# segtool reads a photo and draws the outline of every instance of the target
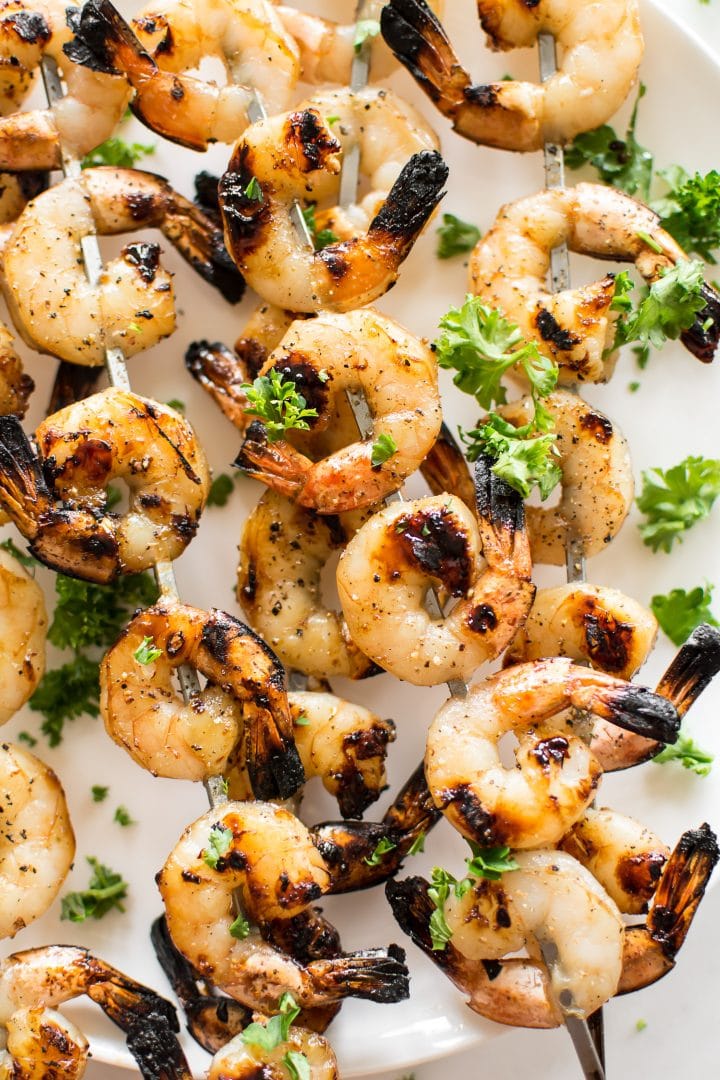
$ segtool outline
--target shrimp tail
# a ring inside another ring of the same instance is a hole
[[[381,31],[385,41],[397,59],[412,75],[418,84],[444,115],[451,119],[466,102],[466,92],[471,88],[471,80],[459,61],[439,20],[424,0],[390,0],[381,12]]]
[[[249,418],[245,411],[249,403],[241,387],[256,375],[266,358],[265,350],[257,367],[248,368],[241,358],[227,346],[220,342],[211,343],[205,340],[190,343],[185,355],[185,366],[191,375],[212,398],[230,422],[242,430],[248,423]]]
[[[381,948],[361,951],[326,960],[313,961],[304,968],[310,977],[313,988],[323,1000],[353,997],[389,1005],[409,998],[409,974],[405,961],[405,951],[397,945],[390,945],[385,949]]]
[[[390,248],[398,263],[405,258],[432,214],[445,195],[444,187],[449,175],[449,170],[441,155],[436,151],[425,150],[413,155],[402,170],[368,230],[368,239],[382,248]],[[319,253],[319,257],[333,260],[337,251],[343,245],[331,245]]]
[[[195,197],[194,201],[197,206],[221,228],[221,221],[218,188],[220,177],[205,170],[201,170],[194,178]]]
[[[720,670],[720,631],[707,624],[701,624],[694,631],[679,651],[662,677],[657,687],[657,693],[665,697],[672,702],[681,717],[685,716],[690,708],[710,683]]]
[[[444,950],[434,950],[430,929],[430,921],[435,908],[428,894],[429,884],[423,877],[415,876],[400,881],[394,880],[388,881],[385,887],[385,893],[394,917],[402,930],[439,968],[450,972],[457,957],[453,944],[449,942]]]
[[[161,225],[162,231],[187,263],[205,280],[216,288],[226,300],[234,304],[241,300],[245,291],[245,281],[226,249],[221,228],[198,207],[174,191],[168,191],[170,207]]]
[[[592,693],[592,710],[616,726],[646,738],[665,743],[676,743],[679,734],[681,718],[674,704],[665,697],[642,686],[626,684],[611,689],[603,688]]]
[[[250,476],[261,481],[288,498],[297,499],[306,481],[312,462],[284,440],[272,443],[268,441],[266,426],[255,420],[249,427],[239,453],[233,464]]]
[[[464,456],[447,424],[443,421],[440,433],[433,447],[420,466],[420,470],[432,493],[438,495],[448,492],[458,497],[472,510],[475,504],[475,495],[474,484]]]
[[[436,807],[429,790],[425,776],[424,763],[421,761],[386,812],[383,819],[383,824],[402,834],[404,843],[411,847],[415,841],[432,829],[442,816],[442,812]]]
[[[38,520],[41,514],[49,511],[53,501],[39,461],[17,417],[13,415],[0,416],[0,502],[27,539],[34,540],[39,532]]]
[[[343,954],[338,930],[323,916],[320,908],[307,908],[292,918],[273,920],[265,929],[272,944],[292,957],[295,961],[304,966],[316,960],[336,958]],[[319,1033],[324,1032],[343,1006],[341,1000],[307,1007],[302,1009],[297,1021],[299,1025]]]
[[[46,410],[46,415],[51,415],[89,396],[95,392],[99,378],[103,371],[103,367],[82,365],[63,360],[58,365],[49,403]]]
[[[475,501],[485,557],[494,569],[506,571],[529,582],[532,572],[532,566],[523,499],[521,495],[492,470],[493,459],[486,455],[480,455],[475,465]]]
[[[697,313],[693,325],[681,334],[681,341],[691,354],[704,363],[709,363],[713,361],[720,339],[720,294],[711,286],[705,282],[702,287],[701,293],[706,302],[706,306]]]
[[[146,63],[151,72],[156,65],[115,7],[107,0],[88,0],[81,9],[69,10],[69,24],[74,36],[72,40],[63,45],[63,52],[73,62],[97,72],[117,75],[126,73],[122,58],[121,47],[129,49]]]
[[[169,933],[165,916],[161,916],[153,922],[150,935],[155,954],[184,1010],[188,1030],[194,1039],[209,1053],[214,1054],[249,1024],[252,1018],[252,1012],[236,1000],[223,996],[216,996],[212,985],[196,973],[190,964],[174,945]]]

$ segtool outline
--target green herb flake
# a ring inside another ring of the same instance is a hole
[[[665,185],[667,190],[662,197],[651,202],[650,206],[660,216],[662,228],[669,232],[686,252],[695,254],[710,264],[716,264],[716,251],[720,246],[720,172],[712,170],[704,176],[697,172],[691,176],[677,164],[657,172],[657,176]]]
[[[632,393],[636,393],[640,389],[641,383],[638,381],[633,381],[628,384],[628,390]]]
[[[420,832],[408,850],[408,856],[414,856],[423,852],[424,852],[424,848],[426,836],[425,832]]]
[[[291,1080],[311,1080],[312,1076],[310,1064],[308,1058],[301,1052],[291,1050],[286,1053],[282,1059],[282,1063],[288,1071]]]
[[[648,1027],[648,1023],[643,1019],[637,1019],[635,1026],[636,1031],[640,1033]],[[701,2],[706,2],[706,0],[701,0]]]
[[[398,448],[397,444],[392,436],[383,432],[372,445],[371,458],[371,464],[373,468],[378,468],[392,457],[397,452]]]
[[[542,500],[547,499],[562,478],[562,471],[558,462],[557,437],[554,433],[535,435],[533,424],[515,427],[492,411],[483,424],[470,431],[460,431],[461,438],[467,447],[467,458],[473,462],[483,453],[495,458],[492,470],[518,492],[524,498],[528,498],[534,487],[538,487]]]
[[[101,803],[107,798],[109,791],[109,786],[93,785],[91,791],[92,798],[95,803]]]
[[[142,665],[147,665],[157,660],[162,654],[162,650],[156,647],[153,638],[148,636],[144,636],[141,643],[135,650],[133,654],[135,660]]]
[[[219,862],[229,850],[233,841],[233,831],[218,824],[215,824],[211,828],[208,839],[208,846],[204,850],[202,854],[203,859],[207,866],[213,869],[217,869]]]
[[[181,399],[172,398],[165,403],[170,408],[183,415],[185,414],[186,409],[186,405]]]
[[[264,195],[260,184],[256,177],[252,177],[244,191],[245,197],[252,201],[260,203],[264,203]]]
[[[255,1045],[265,1050],[271,1051],[287,1041],[292,1023],[300,1013],[300,1009],[291,994],[285,992],[280,999],[278,1007],[278,1014],[270,1018],[266,1024],[254,1022],[247,1026],[242,1034],[242,1041],[249,1045]]]
[[[252,384],[244,384],[242,388],[250,405],[244,410],[247,414],[260,417],[265,425],[268,439],[271,443],[282,438],[288,430],[309,430],[308,420],[317,418],[318,414],[314,408],[306,408],[306,399],[298,392],[294,382],[290,380],[285,381],[277,369],[273,368],[267,375],[256,378]]]
[[[66,894],[61,900],[61,919],[78,923],[90,918],[99,919],[114,909],[124,912],[125,908],[122,902],[127,896],[129,886],[120,875],[99,862],[96,857],[87,857],[87,861],[91,867],[93,872],[86,890]]]
[[[664,764],[675,761],[680,763],[682,767],[703,778],[710,774],[714,759],[714,755],[701,749],[691,737],[681,731],[676,744],[665,746],[652,760],[657,764]]]
[[[36,746],[38,740],[27,731],[20,731],[17,736],[17,741],[25,744],[30,748]]]
[[[596,170],[601,180],[632,195],[637,193],[644,201],[648,199],[654,164],[654,155],[637,141],[636,132],[639,104],[647,89],[641,83],[625,138],[621,139],[610,125],[605,125],[577,136],[565,151],[565,164],[574,171],[587,164]]]
[[[127,808],[121,805],[116,808],[113,820],[122,827],[128,827],[137,823],[131,816]]]
[[[356,26],[353,44],[356,53],[360,53],[365,45],[377,37],[380,33],[380,24],[378,20],[372,19],[359,19]]]
[[[234,487],[231,477],[226,474],[222,473],[213,479],[208,493],[207,504],[208,507],[224,507],[227,503],[233,491]]]
[[[450,888],[457,885],[457,880],[451,874],[440,867],[433,867],[431,874],[431,884],[428,890],[428,896],[435,908],[430,918],[429,927],[433,951],[444,951],[452,936],[452,932],[446,921],[444,909],[445,903],[449,896]]]
[[[674,644],[681,646],[695,629],[702,624],[708,624],[716,627],[720,626],[710,609],[714,587],[707,584],[687,591],[681,588],[672,589],[669,594],[657,594],[652,597],[650,606],[661,628]]]
[[[662,550],[669,553],[675,542],[682,540],[682,534],[698,522],[708,516],[720,492],[720,459],[708,459],[698,456],[689,456],[679,464],[666,470],[654,469],[642,473],[642,489],[637,499],[637,505],[646,518],[640,529],[643,542],[654,551]]]
[[[330,229],[319,229],[316,222],[316,204],[310,204],[302,211],[302,215],[313,243],[314,249],[317,251],[323,250],[327,247],[340,241],[340,238]]]
[[[65,722],[86,715],[96,718],[99,714],[99,663],[81,655],[56,669],[46,672],[28,704],[32,710],[41,713],[44,717],[41,727],[42,733],[47,737],[50,747],[57,747],[62,740]]]
[[[229,932],[232,937],[238,940],[244,940],[250,934],[250,924],[246,918],[241,914],[239,914],[229,927]]]
[[[473,250],[481,237],[481,232],[475,225],[465,222],[452,213],[444,213],[442,220],[442,224],[437,230],[438,242],[436,254],[439,259],[446,260],[461,254],[465,254]]]
[[[17,560],[20,564],[26,568],[34,568],[37,564],[37,560],[20,550],[10,537],[0,543],[0,547]]]
[[[681,260],[674,266],[663,270],[660,275],[649,287],[645,287],[637,307],[633,306],[627,291],[627,271],[617,275],[612,309],[621,311],[616,326],[616,335],[613,348],[632,342],[639,342],[641,347],[661,348],[667,340],[675,340],[695,322],[697,315],[708,305],[704,293],[704,267],[698,260]]]
[[[296,726],[308,726],[311,722],[309,717],[305,713],[301,713],[293,721]]]
[[[482,848],[470,841],[472,857],[466,861],[468,873],[471,878],[498,881],[504,873],[518,869],[518,864],[510,853],[510,848],[506,846],[487,848]]]
[[[374,867],[380,865],[383,857],[391,851],[397,848],[397,844],[386,837],[380,839],[370,857],[365,857],[364,862],[369,866]]]
[[[143,157],[153,154],[155,150],[155,144],[129,143],[119,137],[111,137],[93,150],[82,159],[82,168],[86,169],[100,166],[113,166],[123,168],[133,168]]]
[[[59,575],[55,579],[56,605],[47,638],[57,647],[79,650],[92,646],[106,648],[114,644],[129,619],[139,607],[149,607],[156,601],[158,594],[157,586],[149,573],[134,575],[122,575],[109,585],[98,585]]]

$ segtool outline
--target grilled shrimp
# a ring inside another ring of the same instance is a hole
[[[263,923],[273,919],[288,920],[329,889],[330,873],[307,830],[289,811],[270,803],[232,803],[208,812],[187,828],[157,878],[166,909],[168,929],[176,946],[200,974],[249,1007],[270,1015],[283,992],[290,992],[301,1007],[320,1005],[353,996],[382,1002],[399,1001],[408,995],[408,984],[403,952],[394,946],[301,964],[266,942],[254,928],[243,938],[234,937],[229,930],[235,919],[231,894],[238,889],[248,918]]]
[[[308,1080],[336,1080],[339,1076],[335,1055],[330,1044],[323,1036],[293,1025],[289,1031],[288,1039],[271,1050],[263,1049],[260,1045],[244,1042],[242,1035],[238,1035],[214,1056],[207,1075],[208,1080],[256,1080],[260,1076],[265,1080],[287,1080],[288,1070],[283,1062],[289,1051],[304,1055],[309,1069],[307,1073]]]
[[[542,149],[544,142],[566,142],[578,134],[603,125],[621,106],[635,82],[644,47],[637,0],[606,0],[599,9],[593,0],[537,0],[531,6],[510,0],[478,0],[478,13],[490,47],[500,51],[533,46],[542,32],[552,34],[557,40],[561,57],[557,72],[541,85],[512,80],[475,86],[460,63],[443,28],[425,0],[390,0],[381,15],[382,34],[393,52],[459,134],[475,142],[508,150],[531,151]]]
[[[345,311],[366,305],[381,296],[395,283],[401,265],[442,197],[448,169],[437,151],[434,133],[399,99],[387,91],[368,89],[352,93],[348,90],[330,91],[313,99],[294,112],[272,117],[250,126],[236,144],[227,170],[220,181],[219,198],[228,249],[248,284],[267,302],[296,312]],[[292,209],[295,200],[330,201],[337,197],[343,153],[353,146],[360,146],[361,171],[368,177],[371,190],[361,205],[343,212],[345,220],[354,222],[353,236],[314,252],[302,241],[293,224]]]
[[[560,364],[562,380],[600,382],[609,379],[618,355],[614,347],[617,312],[610,310],[615,293],[614,275],[609,274],[594,284],[553,294],[548,290],[547,279],[552,248],[567,242],[570,250],[599,258],[633,263],[648,284],[658,280],[665,271],[688,257],[673,238],[660,227],[658,215],[616,188],[582,182],[575,187],[545,190],[501,207],[494,224],[477,245],[470,262],[470,289],[490,306],[500,308],[543,353]],[[684,346],[704,362],[713,358],[720,334],[720,297],[706,284],[703,295],[708,305],[697,314],[695,324],[681,335]],[[707,326],[708,316],[715,321]]]
[[[158,561],[176,559],[192,539],[209,490],[209,472],[205,456],[189,423],[172,408],[117,388],[109,388],[44,420],[36,431],[37,456],[15,417],[0,417],[0,502],[30,544],[31,553],[53,569],[86,580],[105,583],[122,573],[135,573],[153,566]],[[129,508],[123,515],[106,510],[106,485],[120,477],[129,489]]]
[[[553,658],[520,665],[492,676],[472,688],[465,699],[453,698],[444,705],[433,720],[428,735],[425,764],[428,787],[437,806],[464,836],[483,846],[507,845],[513,848],[531,848],[557,843],[592,802],[601,776],[601,767],[583,740],[573,732],[574,717],[564,711],[577,708],[651,738],[675,742],[681,721],[675,708],[666,698],[607,675],[574,665],[566,658]],[[497,746],[505,733],[514,731],[519,741],[515,768],[504,769]]]
[[[45,644],[48,622],[43,591],[18,561],[6,551],[0,549],[0,671],[3,675],[2,694],[0,698],[0,725],[9,720],[34,692],[43,674],[45,665]]]
[[[21,170],[56,169],[61,167],[61,145],[80,158],[111,136],[122,117],[131,92],[125,79],[91,70],[77,63],[66,54],[64,47],[73,38],[69,22],[74,22],[77,12],[60,0],[33,0],[28,4],[15,0],[5,0],[0,7],[0,115],[0,169]],[[60,68],[66,88],[64,96],[50,109],[16,113],[32,84],[34,75],[44,56],[54,59]]]
[[[614,589],[582,582],[538,590],[529,617],[504,655],[504,666],[552,656],[566,656],[577,662],[586,662],[595,668],[623,679],[630,679],[640,668],[652,650],[657,634],[657,621],[652,613],[637,601]]]
[[[567,541],[580,542],[584,556],[590,557],[601,552],[620,530],[632,504],[634,485],[630,455],[626,439],[608,418],[571,392],[560,390],[553,393],[544,401],[553,419],[557,439],[558,463],[562,471],[562,489],[560,501],[552,507],[527,506],[527,524],[533,562],[565,566]],[[515,427],[527,423],[534,414],[534,406],[529,396],[497,409],[499,413]]]
[[[75,840],[62,787],[54,772],[35,756],[17,746],[5,743],[0,748],[0,831],[2,846],[0,858],[0,938],[11,937],[46,912],[53,902],[72,864],[75,852]]]
[[[271,114],[286,108],[300,71],[296,42],[285,30],[273,6],[265,0],[152,0],[129,26],[109,0],[87,0],[79,19],[71,56],[104,72],[123,73],[135,92],[131,107],[137,118],[159,134],[183,146],[202,151],[215,142],[232,143],[250,122],[248,112],[257,92]],[[227,76],[226,86],[186,74],[208,57],[222,62]]]
[[[329,314],[295,322],[261,370],[261,376],[273,370],[299,387],[308,404],[319,412],[312,427],[327,428],[335,411],[334,401],[348,390],[363,391],[374,422],[367,438],[353,441],[318,461],[312,461],[284,440],[269,445],[261,424],[253,425],[249,430],[236,464],[293,500],[320,513],[331,514],[371,506],[398,489],[409,474],[415,471],[435,443],[442,422],[436,362],[430,350],[398,324],[370,309],[338,315]],[[373,462],[375,444],[386,439],[394,448],[383,465]]]
[[[550,975],[544,963],[534,957],[491,960],[468,958],[463,949],[471,949],[474,935],[468,925],[458,946],[454,935],[444,951],[434,951],[428,924],[435,908],[427,893],[428,883],[421,877],[387,883],[386,892],[396,920],[407,934],[462,992],[469,994],[468,1006],[481,1015],[502,1024],[535,1028],[558,1027],[563,1018],[556,1004],[553,986],[563,992],[556,966]],[[621,994],[644,988],[668,973],[673,968],[718,857],[717,839],[707,825],[685,833],[668,860],[645,924],[621,929],[622,959],[616,993]],[[562,853],[541,851],[518,855],[519,863],[535,862],[538,880],[522,899],[521,913],[534,921],[531,896],[542,898],[543,890],[556,898],[555,912],[549,904],[545,908],[561,920],[555,934],[562,939],[566,928],[577,927],[577,935],[567,935],[568,957],[572,962],[581,955],[591,934],[598,933],[599,951],[590,959],[587,971],[589,989],[607,990],[610,981],[606,963],[615,961],[609,935],[604,942],[600,932],[615,904],[606,896],[596,900],[598,886],[591,877],[586,889],[577,890],[574,904],[560,905],[565,877],[561,871],[554,879],[552,867],[569,858]],[[504,874],[501,882],[478,882],[485,908],[473,925],[481,934],[488,931],[497,938],[507,919],[507,903],[503,890],[514,872]],[[571,972],[569,989],[575,990],[586,981],[581,972]],[[581,911],[585,921],[577,923]]]
[[[36,349],[79,364],[102,365],[108,348],[121,347],[127,356],[148,348],[175,330],[175,312],[171,277],[159,264],[159,246],[137,241],[126,246],[119,257],[108,262],[97,285],[88,282],[81,259],[81,241],[87,234],[115,234],[147,227],[159,227],[190,265],[229,297],[237,299],[237,276],[223,247],[221,234],[206,216],[157,176],[131,169],[104,167],[85,170],[79,178],[70,178],[36,197],[21,213],[4,251],[2,283],[13,320],[27,344]],[[37,259],[37,250],[44,251],[41,265]]]
[[[294,745],[292,721],[284,684],[284,669],[270,649],[249,627],[222,611],[206,612],[180,603],[163,603],[138,613],[103,659],[100,672],[101,710],[109,736],[128,751],[136,762],[157,775],[201,781],[225,771],[234,752],[238,752],[249,773],[252,789],[259,798],[289,798],[303,781],[303,769]],[[205,688],[192,694],[186,704],[172,680],[175,670],[186,663],[197,669],[208,681]],[[136,657],[147,638],[160,653],[146,663]]]
[[[469,678],[481,664],[498,656],[515,635],[530,610],[534,593],[523,506],[519,496],[493,474],[487,459],[480,459],[475,470],[479,522],[459,499],[445,494],[387,507],[372,517],[357,533],[341,556],[337,572],[338,591],[351,637],[373,661],[393,674],[417,685],[436,685],[454,678]],[[453,596],[461,598],[448,616],[434,621],[422,605],[429,581],[437,582]],[[481,551],[488,565],[481,570]]]
[[[0,1027],[7,1030],[7,1048],[4,1061],[0,1060],[0,1076],[15,1080],[52,1080],[69,1077],[73,1080],[83,1075],[87,1056],[87,1043],[76,1027],[54,1011],[54,1006],[87,994],[126,1035],[128,1048],[135,1058],[142,1076],[150,1080],[192,1080],[177,1039],[178,1024],[174,1007],[150,989],[134,981],[81,947],[54,945],[14,953],[0,963]],[[162,1074],[157,1072],[161,1062]]]

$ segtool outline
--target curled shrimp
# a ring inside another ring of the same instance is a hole
[[[249,110],[257,90],[271,114],[286,108],[299,74],[298,50],[294,40],[285,30],[273,6],[265,0],[161,0],[148,4],[129,26],[109,0],[88,0],[74,29],[77,35],[70,56],[105,73],[122,73],[135,92],[131,107],[138,119],[164,137],[194,150],[206,150],[211,142],[233,142],[250,122]],[[216,58],[224,65],[228,80],[224,87],[186,73],[207,58]]]
[[[309,459],[284,440],[269,445],[260,425],[254,425],[248,432],[236,464],[302,505],[328,515],[373,505],[400,487],[407,476],[416,470],[434,444],[440,430],[441,412],[436,363],[430,350],[398,324],[371,310],[324,316],[295,322],[261,370],[261,376],[273,371],[300,387],[307,403],[319,413],[312,427],[327,428],[334,413],[334,400],[349,390],[363,391],[374,421],[368,437],[336,450],[317,462]],[[385,463],[374,462],[374,445],[386,439],[393,448]]]
[[[533,46],[541,33],[552,34],[558,43],[561,57],[557,72],[541,84],[509,80],[475,86],[460,63],[443,28],[425,0],[390,0],[380,17],[383,36],[393,52],[459,134],[475,142],[508,150],[531,151],[542,149],[544,142],[563,142],[605,123],[621,106],[635,82],[644,49],[637,0],[607,0],[599,10],[593,0],[538,0],[531,6],[520,6],[510,0],[478,0],[478,13],[491,49],[504,50]]]
[[[598,258],[634,263],[639,273],[650,284],[660,278],[663,272],[688,257],[672,237],[660,227],[657,213],[613,187],[582,182],[574,187],[545,190],[501,207],[494,224],[477,245],[470,262],[470,289],[492,307],[500,308],[543,353],[559,363],[563,381],[577,381],[604,382],[611,376],[618,355],[614,345],[618,312],[611,310],[616,288],[612,273],[597,282],[574,290],[551,293],[546,286],[552,248],[566,242],[571,250]],[[702,361],[712,360],[720,335],[720,326],[714,325],[720,313],[720,297],[706,284],[702,293],[708,305],[699,312],[694,325],[680,336],[684,345]]]
[[[303,769],[294,744],[292,721],[284,684],[284,669],[270,649],[247,625],[219,610],[208,612],[178,603],[162,604],[138,613],[103,659],[100,676],[102,713],[109,736],[128,751],[136,762],[157,775],[203,781],[226,770],[238,743],[257,798],[289,798],[303,781]],[[194,667],[209,681],[205,688],[190,695],[186,704],[173,681],[173,673],[184,663]],[[136,658],[146,639],[153,641],[154,658],[145,663]]]
[[[630,679],[640,668],[652,650],[657,634],[657,621],[649,609],[617,590],[587,583],[575,583],[538,591],[528,618],[503,657],[505,666],[552,656],[566,656],[577,662],[586,662],[595,668],[623,679]]]
[[[124,114],[130,94],[126,79],[91,70],[74,61],[64,50],[73,37],[69,23],[74,22],[77,13],[61,0],[34,0],[30,3],[6,0],[0,9],[0,167],[12,170],[58,169],[62,165],[61,146],[78,157],[83,156],[110,137]],[[66,87],[65,94],[51,109],[16,112],[32,85],[35,73],[44,57],[52,58],[58,64]]]
[[[252,929],[241,939],[229,932],[235,917],[232,901],[233,890],[239,890],[244,910],[253,921],[288,920],[326,892],[330,882],[330,872],[306,828],[288,811],[271,803],[232,803],[208,812],[187,828],[158,876],[158,885],[164,901],[169,932],[178,949],[200,973],[237,1000],[267,1015],[273,1012],[282,993],[290,992],[301,1007],[321,1005],[354,996],[381,1002],[402,1000],[409,992],[403,953],[392,946],[387,950],[372,950],[303,964],[280,952]],[[214,849],[212,835],[222,838],[224,850],[213,867],[203,854]]]
[[[48,623],[43,591],[17,559],[4,550],[0,550],[0,670],[3,674],[3,685],[0,700],[0,725],[9,720],[34,692],[43,674],[45,666],[45,645]]]
[[[30,551],[51,568],[87,580],[105,583],[122,573],[135,573],[149,568],[159,561],[178,557],[193,537],[209,491],[209,472],[205,456],[189,423],[172,408],[117,388],[109,388],[44,420],[36,431],[37,456],[15,417],[0,417],[0,502],[30,544]],[[129,509],[124,513],[112,513],[106,509],[106,486],[114,479],[123,479],[129,490]]]
[[[568,541],[580,543],[584,556],[590,557],[601,552],[620,530],[632,505],[634,482],[628,444],[622,433],[606,416],[571,392],[559,390],[545,399],[557,436],[558,464],[562,472],[562,487],[560,501],[552,507],[527,506],[527,524],[533,562],[564,566]],[[533,414],[532,398],[527,397],[500,408],[499,413],[516,427],[528,422]]]
[[[3,286],[14,323],[28,345],[77,364],[102,365],[108,348],[118,347],[131,356],[171,334],[176,324],[171,277],[159,264],[159,246],[144,242],[127,244],[119,257],[107,263],[97,285],[89,282],[83,268],[81,244],[86,234],[116,234],[144,227],[159,227],[190,265],[232,299],[238,299],[237,278],[223,246],[221,234],[208,218],[157,176],[136,170],[105,167],[85,170],[79,178],[70,178],[36,197],[22,212],[3,251]],[[43,266],[37,264],[38,245],[44,252]]]
[[[663,696],[604,674],[579,667],[563,657],[523,664],[494,675],[473,687],[465,699],[453,698],[440,709],[429,729],[425,761],[427,783],[435,803],[462,834],[482,846],[507,845],[513,848],[530,848],[557,843],[592,802],[601,776],[601,767],[583,740],[573,732],[573,717],[563,713],[569,708],[580,709],[642,735],[675,742],[681,721],[674,706]],[[505,733],[514,732],[519,740],[515,768],[505,769],[497,746]]]
[[[390,506],[373,516],[359,531],[342,553],[337,572],[338,591],[350,634],[361,649],[382,668],[417,685],[436,685],[453,678],[469,678],[481,664],[500,655],[530,611],[534,590],[522,502],[519,497],[492,473],[488,460],[480,459],[476,470],[479,522],[460,500],[447,494]],[[437,582],[459,601],[449,614],[438,620],[431,617],[422,605],[429,581]],[[481,551],[488,565],[481,570]]]
[[[557,972],[548,973],[547,967],[537,957],[484,960],[466,956],[463,949],[472,948],[472,930],[468,925],[460,947],[455,943],[455,934],[443,952],[434,951],[428,924],[435,908],[427,894],[428,883],[421,877],[386,884],[386,893],[396,919],[406,933],[461,991],[469,995],[468,1006],[475,1012],[499,1023],[532,1028],[553,1028],[563,1021],[552,986]],[[675,966],[675,957],[683,944],[718,857],[717,839],[706,824],[684,834],[667,862],[645,924],[621,929],[622,958],[617,986],[613,993],[622,994],[638,990],[660,979]],[[571,902],[556,909],[562,921],[555,928],[557,936],[564,937],[567,929],[577,926],[577,935],[566,934],[568,943],[577,945],[576,957],[582,954],[583,942],[596,932],[595,899],[598,887],[589,874],[590,881],[576,893],[576,908]],[[499,937],[499,932],[507,922],[507,900],[502,894],[511,874],[504,874],[501,882],[478,882],[485,900],[484,916],[473,920],[473,929]],[[580,970],[572,973],[569,981],[573,991],[585,981],[606,992],[610,984],[606,963],[614,959],[614,949],[598,935],[600,948],[588,965],[585,976]],[[550,878],[555,859],[570,859],[562,853],[541,851],[519,854],[518,862],[535,861],[541,876],[546,869],[546,888],[553,890],[557,882],[557,898],[562,899],[563,874]],[[606,910],[613,902],[607,897],[601,902]],[[584,925],[577,921],[582,912]],[[562,994],[563,984],[555,984]],[[529,910],[531,920],[537,916]]]
[[[5,743],[0,748],[0,790],[2,794],[0,821],[3,848],[0,854],[0,938],[11,937],[45,913],[53,902],[71,867],[75,852],[75,839],[62,786],[54,772],[35,756],[17,746]]]
[[[218,190],[228,249],[248,284],[267,302],[298,312],[345,311],[366,305],[384,294],[397,280],[399,269],[442,196],[448,170],[436,149],[435,136],[405,104],[388,91],[368,89],[359,92],[331,91],[312,99],[295,112],[278,115],[252,125],[239,139]],[[292,210],[295,200],[328,201],[337,197],[343,153],[356,144],[360,149],[361,171],[368,177],[371,190],[361,206],[344,212],[355,220],[354,235],[315,252],[302,241],[293,225]]]
[[[178,1025],[174,1007],[150,989],[136,982],[81,947],[52,945],[15,953],[0,962],[0,1026],[6,1029],[8,1041],[5,1061],[0,1063],[7,1071],[0,1075],[38,1080],[53,1080],[68,1076],[73,1080],[83,1075],[87,1056],[87,1041],[75,1026],[54,1011],[55,1006],[84,995],[100,1006],[109,1018],[125,1032],[128,1046],[146,1080],[159,1077],[158,1063],[162,1063],[164,1080],[191,1080],[191,1075],[176,1036]]]
[[[339,1075],[335,1055],[330,1044],[322,1035],[294,1026],[288,1032],[288,1039],[270,1051],[255,1044],[245,1042],[241,1034],[237,1036],[214,1056],[207,1075],[208,1080],[255,1080],[259,1075],[265,1080],[287,1080],[288,1070],[283,1062],[289,1051],[304,1055],[307,1063],[309,1080],[338,1080]]]

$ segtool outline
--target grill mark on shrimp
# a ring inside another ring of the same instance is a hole
[[[439,579],[453,596],[458,597],[466,593],[470,586],[473,568],[467,535],[449,510],[439,510],[423,511],[400,519],[395,526],[396,543],[407,559],[418,564],[426,572]]]

